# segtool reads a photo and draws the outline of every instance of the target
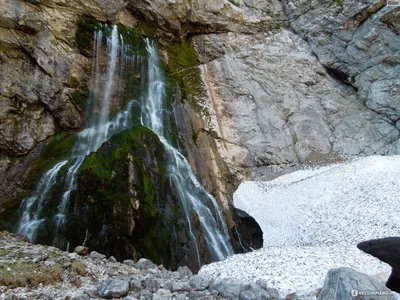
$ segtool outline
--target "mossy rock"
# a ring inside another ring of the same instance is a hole
[[[77,140],[77,136],[75,134],[66,132],[60,132],[49,139],[47,143],[43,148],[40,154],[38,159],[31,163],[30,168],[29,174],[27,180],[27,186],[33,190],[35,185],[36,185],[44,173],[47,171],[57,163],[70,157],[73,148]]]
[[[79,91],[81,90],[76,90],[71,93],[71,98],[77,107],[82,111],[84,111],[86,105],[90,95],[90,91],[89,90]]]
[[[92,19],[82,18],[80,18],[77,23],[76,25],[75,40],[77,46],[81,53],[89,57],[92,55],[93,43],[94,32],[98,29],[99,23],[96,21]]]
[[[126,55],[130,56],[136,54],[136,55],[147,56],[147,52],[146,45],[143,35],[141,34],[137,31],[135,29],[124,26],[118,25],[118,29],[120,40],[121,41],[125,42],[123,43],[130,46],[125,50]]]
[[[167,81],[168,85],[173,86],[175,85],[179,89],[182,99],[188,102],[197,113],[207,116],[208,112],[203,107],[202,102],[201,102],[205,92],[204,84],[201,78],[201,75],[199,67],[199,62],[196,51],[190,39],[179,43],[174,43],[165,47],[168,55],[168,59],[165,63],[165,68],[167,71]]]
[[[178,221],[184,214],[179,202],[173,194],[165,165],[165,150],[158,137],[150,130],[140,125],[132,129],[126,130],[114,136],[107,142],[102,145],[98,151],[86,157],[79,170],[77,192],[71,195],[70,211],[68,215],[63,234],[73,247],[81,244],[87,233],[87,246],[91,249],[109,255],[113,255],[118,259],[146,257],[158,263],[162,263],[166,266],[176,267],[182,258],[182,253],[175,251],[177,241],[173,238],[173,232],[179,232],[183,228],[177,228]]]

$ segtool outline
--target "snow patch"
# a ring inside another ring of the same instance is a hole
[[[385,157],[379,156],[373,156],[317,169],[297,171],[268,182],[246,182],[241,184],[234,195],[234,205],[254,217],[261,227],[264,237],[264,248],[251,253],[233,256],[225,261],[205,266],[200,270],[200,276],[225,277],[230,276],[254,280],[263,278],[273,287],[279,289],[283,295],[293,292],[306,298],[310,297],[316,289],[322,287],[327,271],[332,268],[345,266],[372,275],[380,273],[390,273],[391,267],[364,253],[356,248],[356,244],[362,241],[390,236],[398,236],[400,232],[400,156]]]

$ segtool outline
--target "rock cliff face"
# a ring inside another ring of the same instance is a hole
[[[179,88],[174,105],[177,123],[187,157],[202,183],[219,201],[226,213],[229,227],[234,236],[234,219],[240,232],[240,221],[230,207],[232,193],[241,181],[249,179],[268,179],[289,171],[306,162],[320,162],[340,159],[339,155],[395,154],[399,152],[400,55],[399,8],[386,6],[381,0],[354,1],[315,0],[311,1],[243,0],[171,0],[167,1],[43,0],[0,0],[0,76],[0,212],[7,208],[11,199],[15,203],[29,190],[24,183],[42,147],[56,133],[76,130],[83,125],[82,108],[90,76],[91,51],[90,40],[83,29],[88,19],[116,23],[136,30],[159,41],[169,75]]]
[[[257,30],[228,32],[196,35],[191,39],[198,57],[197,70],[200,74],[195,83],[192,75],[184,79],[187,88],[191,90],[197,86],[202,92],[192,92],[178,110],[182,116],[181,132],[186,132],[186,148],[192,163],[208,188],[218,194],[227,209],[231,194],[239,182],[250,179],[270,179],[294,169],[304,163],[321,163],[340,160],[342,155],[395,154],[399,152],[399,132],[396,110],[399,99],[399,49],[398,18],[399,8],[387,7],[380,1],[366,1],[362,4],[355,1],[282,1],[283,5],[261,2],[265,7],[257,6],[259,11],[268,12],[270,8],[278,18],[266,21],[267,25],[274,21],[275,27],[263,27],[261,20]],[[245,0],[239,8],[245,11],[252,6]],[[288,17],[290,28],[282,16],[283,10]]]
[[[240,180],[248,178],[270,178],[275,173],[302,163],[313,153],[354,155],[393,154],[398,153],[399,129],[395,126],[398,119],[396,109],[399,98],[399,44],[398,25],[394,19],[400,9],[386,7],[379,0],[361,4],[347,0],[341,5],[333,1],[297,1],[288,3],[284,2],[286,11],[293,29],[299,36],[286,29],[250,34],[230,33],[195,36],[194,43],[199,55],[203,83],[207,92],[202,101],[209,117],[206,130],[215,134],[219,152],[227,164],[231,174],[236,174]]]

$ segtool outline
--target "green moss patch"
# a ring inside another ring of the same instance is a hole
[[[201,77],[200,71],[198,67],[199,65],[199,61],[195,49],[190,40],[179,43],[172,44],[166,47],[168,55],[168,60],[166,63],[165,68],[167,71],[167,82],[170,86],[177,85],[183,99],[187,101],[195,111],[203,115],[207,115],[208,113],[203,107],[201,101],[204,91],[204,86]]]
[[[76,25],[75,40],[77,46],[81,53],[87,56],[91,56],[93,47],[93,40],[94,32],[98,29],[99,23],[96,21],[91,19],[81,18],[80,18],[77,23]]]
[[[71,93],[71,98],[77,107],[79,107],[81,111],[84,111],[84,109],[87,103],[88,98],[90,93],[89,90],[82,91],[76,90]]]
[[[130,47],[125,49],[125,53],[128,55],[132,55],[135,54],[145,56],[147,55],[146,44],[142,35],[142,34],[131,28],[119,25],[118,24],[118,29],[120,41],[121,43],[121,37],[125,44],[129,45]]]

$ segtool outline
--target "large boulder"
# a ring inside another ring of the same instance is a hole
[[[376,279],[363,273],[354,270],[350,268],[342,267],[343,268],[332,269],[328,271],[323,287],[318,296],[318,300],[324,300],[328,299],[333,300],[356,299],[371,300],[376,299],[379,295],[379,299],[394,300],[397,298],[385,286]],[[352,298],[358,296],[361,298]]]
[[[361,250],[375,257],[388,264],[393,268],[390,276],[386,284],[387,287],[397,292],[400,292],[400,237],[388,237],[386,238],[366,241],[358,244],[357,247]]]

